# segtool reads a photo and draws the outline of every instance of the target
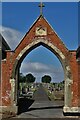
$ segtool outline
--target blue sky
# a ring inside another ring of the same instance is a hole
[[[65,44],[66,44],[67,48],[72,49],[76,49],[78,45],[78,14],[78,3],[74,2],[72,3],[71,1],[70,3],[66,2],[62,3],[63,2],[52,2],[48,3],[50,2],[46,3],[45,4],[45,9],[44,7],[43,12],[45,17],[49,22]],[[38,7],[38,2],[29,3],[29,2],[24,3],[16,2],[17,3],[13,2],[14,3],[10,2],[12,3],[3,3],[2,10],[2,25],[7,27],[12,28],[19,31],[24,33],[25,34],[29,29],[29,28],[38,16],[39,16],[40,12],[39,8]]]
[[[40,14],[40,8],[38,7],[39,3],[37,2],[15,2],[8,3],[10,2],[6,2],[2,3],[2,22],[1,27],[2,25],[2,30],[0,29],[4,37],[13,50],[15,49],[15,48],[21,40],[21,39],[29,29],[30,27]],[[77,49],[78,43],[78,3],[76,2],[45,2],[45,7],[43,8],[43,12],[44,16],[48,21],[53,28],[64,43],[69,50]],[[45,48],[41,46],[38,48],[37,48],[30,53],[28,55],[24,60],[21,66],[21,72],[25,73],[25,74],[31,71],[36,77],[37,75],[37,80],[40,80],[40,77],[45,74],[47,74],[51,75],[52,79],[54,79],[54,81],[60,81],[64,79],[63,71],[61,65],[59,61],[54,54],[53,54],[48,50]]]
[[[78,5],[78,31],[80,31],[80,22],[79,21],[80,21],[80,1]],[[80,46],[80,34],[78,34],[78,45]],[[78,33],[79,33],[79,32]]]

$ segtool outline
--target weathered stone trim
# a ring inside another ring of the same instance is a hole
[[[14,100],[15,88],[15,79],[13,78],[14,79],[10,79],[11,89],[11,96],[12,100],[11,98],[12,101],[11,101],[13,105]]]
[[[14,106],[16,105],[12,106],[0,106],[0,111],[1,113],[10,112],[17,114],[18,112],[18,106]]]
[[[80,107],[68,107],[64,106],[63,111],[65,113],[80,113]]]
[[[80,62],[80,58],[77,58],[76,61],[79,62]]]
[[[48,40],[40,39],[35,39],[37,40],[33,40],[33,42],[26,46],[19,54],[16,59],[19,60],[23,55],[26,51],[35,45],[36,45],[41,42],[45,44],[46,45],[47,45],[53,49],[64,61],[65,57],[64,54],[55,46],[50,42]]]
[[[13,67],[12,76],[10,77],[14,78],[15,74],[15,70],[18,63],[18,62],[17,58]]]
[[[1,60],[2,62],[7,60],[5,59]]]

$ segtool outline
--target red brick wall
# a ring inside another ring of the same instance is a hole
[[[68,63],[70,64],[72,77],[73,81],[72,89],[73,93],[72,106],[75,106],[80,105],[80,99],[79,99],[80,94],[79,90],[80,92],[80,80],[79,82],[80,76],[80,70],[79,72],[80,65],[77,64],[76,59],[76,51],[73,52],[69,51],[68,50],[65,46],[61,41],[59,38],[52,29],[49,25],[44,19],[45,18],[40,17],[35,23],[30,30],[25,36],[18,46],[15,50],[14,52],[7,51],[7,54],[6,61],[2,61],[2,96],[4,97],[3,100],[3,105],[10,105],[11,103],[10,98],[7,94],[6,91],[9,91],[9,93],[11,88],[10,83],[10,77],[11,79],[14,64],[17,57],[21,51],[23,49],[34,40],[36,36],[35,35],[35,30],[37,26],[44,25],[46,28],[47,26],[47,31],[48,35],[46,36],[45,37],[54,45],[64,54]],[[5,99],[5,95],[6,97],[8,99]]]
[[[10,80],[12,72],[13,67],[12,69],[13,65],[13,57],[12,59],[13,55],[13,52],[11,51],[7,51],[6,54],[7,54],[6,57],[7,55],[6,60],[2,61],[2,86],[1,84],[2,88],[2,99],[3,103],[2,101],[3,105],[10,105],[11,103],[10,96],[9,96],[11,91],[11,87]]]
[[[79,108],[80,106],[80,62],[78,62],[78,98],[79,96],[78,100],[79,98],[78,104],[79,102]]]
[[[73,81],[72,88],[73,95],[72,96],[73,100],[72,98],[72,106],[75,107],[78,105],[78,91],[79,93],[78,88],[78,67],[76,59],[76,51],[75,51],[71,52],[70,67],[71,65],[72,77]]]

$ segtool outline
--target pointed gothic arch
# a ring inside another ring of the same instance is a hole
[[[65,99],[63,111],[66,112],[79,112],[79,106],[78,108],[79,103],[78,88],[78,74],[77,67],[76,56],[76,52],[74,51],[69,51],[65,46],[59,37],[49,24],[45,18],[41,15],[39,17],[24,37],[17,47],[14,51],[7,51],[7,54],[6,61],[2,61],[3,68],[2,73],[3,79],[3,83],[5,82],[5,84],[1,84],[3,89],[5,85],[6,83],[9,84],[9,87],[1,90],[3,90],[3,96],[3,100],[2,98],[3,104],[4,105],[13,107],[15,112],[16,110],[17,112],[17,86],[18,78],[19,68],[23,60],[27,54],[37,47],[41,45],[42,45],[47,48],[54,53],[61,63],[64,71],[65,83]],[[5,93],[6,95],[6,89],[9,91],[10,95],[10,102],[9,100],[7,104],[4,98]],[[37,33],[36,30],[40,29],[39,30],[41,31]],[[75,73],[77,77],[75,77],[74,73],[75,71]],[[76,92],[75,89],[75,84],[76,86]],[[45,32],[41,32],[44,31],[45,29]],[[72,68],[75,67],[75,69]],[[7,72],[4,71],[6,70]],[[76,96],[78,97],[75,97]]]
[[[63,54],[61,50],[59,50],[56,46],[55,47],[53,43],[50,43],[52,42],[48,40],[43,38],[37,38],[39,39],[34,39],[32,43],[28,44],[28,46],[27,46],[22,50],[21,51],[18,55],[14,63],[14,65],[12,75],[12,79],[16,79],[17,70],[18,70],[23,60],[27,54],[37,47],[41,45],[42,45],[47,48],[51,51],[53,52],[51,53],[54,53],[61,63],[64,71],[65,83],[65,95],[64,93],[65,99],[65,103],[64,103],[66,107],[70,106],[71,104],[71,94],[70,96],[71,92],[70,94],[69,84],[72,84],[72,79],[70,67],[68,59],[67,60],[64,54]],[[16,102],[17,105],[17,91],[15,91],[14,97],[14,101]],[[17,82],[19,81],[16,81],[16,84],[19,84]],[[15,85],[16,87],[18,86],[16,85]],[[14,89],[17,90],[17,88]]]

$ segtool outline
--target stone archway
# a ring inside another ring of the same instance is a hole
[[[16,106],[17,102],[17,90],[18,80],[16,80],[15,79],[17,75],[17,72],[20,66],[22,61],[27,54],[35,48],[41,45],[45,46],[47,48],[55,54],[61,63],[64,71],[65,83],[65,94],[64,92],[65,99],[64,104],[64,108],[66,107],[70,107],[71,103],[71,95],[72,97],[71,92],[71,84],[73,83],[72,78],[70,67],[68,59],[67,60],[64,54],[63,54],[61,50],[60,50],[53,44],[48,40],[43,38],[36,38],[38,39],[34,39],[32,43],[28,44],[28,46],[27,46],[20,52],[15,61],[12,74],[12,78],[11,80],[13,79],[15,83],[14,88],[15,86],[14,96],[13,94],[12,100],[13,98],[12,102],[13,100]],[[13,91],[13,88],[12,89]]]
[[[7,51],[6,54],[6,59],[2,61],[2,84],[1,82],[2,88],[2,105],[5,111],[6,109],[10,111],[17,112],[17,88],[19,68],[21,64],[21,63],[27,54],[35,48],[41,45],[42,45],[47,48],[55,54],[56,56],[60,61],[62,65],[64,71],[65,81],[65,100],[64,107],[63,111],[67,113],[67,112],[74,113],[79,113],[80,111],[80,107],[79,109],[80,103],[79,104],[80,98],[79,90],[80,90],[79,84],[80,86],[78,71],[78,65],[76,59],[76,51],[69,51],[65,46],[54,30],[52,28],[47,21],[41,14],[36,21],[32,26],[28,32],[27,33],[14,51]],[[37,31],[40,30],[39,32]],[[8,95],[7,93],[8,91]]]

